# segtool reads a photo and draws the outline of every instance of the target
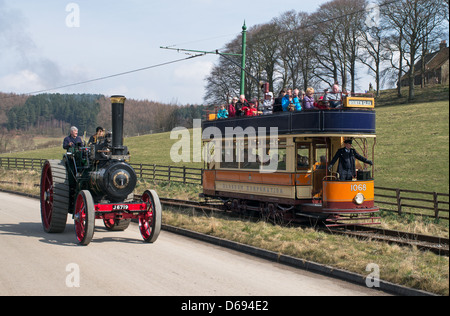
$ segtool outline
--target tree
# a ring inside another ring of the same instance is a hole
[[[439,0],[435,1],[417,0],[403,0],[398,2],[392,3],[388,0],[382,0],[380,4],[383,8],[383,14],[395,34],[405,45],[401,44],[398,46],[405,49],[405,60],[409,69],[408,72],[409,92],[408,99],[411,103],[415,97],[414,89],[415,73],[415,65],[425,50],[421,50],[427,38],[441,22],[439,18],[444,2]]]

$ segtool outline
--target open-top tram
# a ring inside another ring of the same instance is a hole
[[[239,212],[258,211],[262,214],[273,219],[303,220],[322,221],[328,226],[336,226],[352,224],[377,224],[379,219],[376,214],[380,209],[374,205],[374,168],[362,162],[356,161],[356,176],[350,181],[342,181],[337,171],[337,164],[329,171],[329,163],[346,140],[351,139],[354,147],[359,154],[373,161],[376,141],[376,122],[373,98],[363,97],[345,97],[342,109],[311,110],[298,112],[284,112],[252,117],[239,117],[222,120],[207,120],[202,123],[202,136],[210,158],[203,176],[203,196],[222,199],[228,209]]]

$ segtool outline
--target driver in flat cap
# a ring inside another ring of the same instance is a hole
[[[353,140],[349,139],[344,141],[344,147],[338,150],[329,165],[328,169],[331,173],[333,166],[339,158],[339,163],[337,172],[338,172],[340,177],[340,181],[351,181],[356,175],[355,159],[359,160],[370,165],[373,165],[373,162],[358,154],[354,148],[352,148],[352,141]]]

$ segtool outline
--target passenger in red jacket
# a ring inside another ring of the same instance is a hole
[[[249,106],[244,107],[243,110],[245,114],[245,116],[257,116],[258,114],[257,107],[255,103],[250,103]]]
[[[231,104],[229,104],[228,109],[229,117],[232,118],[236,116],[236,103],[238,102],[238,98],[236,97],[235,96],[232,100]]]

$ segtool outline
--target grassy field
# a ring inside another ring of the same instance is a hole
[[[375,160],[376,186],[391,187],[414,190],[449,193],[449,103],[445,101],[438,102],[377,108],[377,142]]]
[[[358,240],[350,237],[327,234],[323,232],[318,232],[311,228],[296,228],[273,225],[264,221],[256,222],[250,221],[244,218],[231,218],[217,214],[207,214],[189,209],[164,207],[163,214],[163,223],[242,243],[311,261],[342,269],[363,275],[367,275],[366,269],[367,265],[375,263],[380,267],[380,276],[383,280],[410,287],[442,295],[449,295],[449,258],[421,251],[414,247],[402,247],[369,240]],[[146,183],[140,180],[136,189],[136,194],[140,194],[145,190],[150,188],[156,190],[160,196],[184,199],[192,199],[199,195],[199,186],[164,182],[156,183]],[[394,220],[383,218],[383,226],[391,227],[396,224],[397,229],[440,236],[443,232],[440,226],[418,219],[411,221],[407,218],[395,218]],[[19,187],[0,185],[12,191],[23,191],[37,195],[39,194],[39,188],[31,185],[39,181],[39,172],[13,171],[0,170],[0,177],[6,181],[20,181],[26,185]],[[448,226],[446,233],[448,238]]]
[[[369,240],[361,241],[346,237],[323,234],[310,229],[296,229],[271,225],[264,222],[254,223],[240,219],[223,218],[219,215],[207,216],[177,209],[164,209],[163,223],[190,229],[263,248],[366,275],[365,267],[371,262],[380,265],[381,279],[443,295],[449,295],[449,258],[419,251],[415,248],[394,246]],[[411,104],[389,105],[392,96],[385,99],[377,109],[377,145],[375,151],[375,179],[378,186],[424,191],[449,192],[449,101],[425,102]],[[140,163],[197,167],[203,167],[203,163],[173,163],[170,158],[170,150],[177,139],[170,139],[170,133],[164,133],[130,138],[124,140],[132,154],[131,159],[133,163]],[[448,221],[445,225],[424,221],[420,218],[383,216],[383,227],[448,237]],[[155,189],[161,197],[170,197],[192,199],[198,196],[201,187],[171,183],[147,183],[140,181],[136,191],[137,195],[149,188]],[[39,188],[32,185],[39,182],[39,172],[13,172],[0,169],[0,178],[4,181],[17,181],[26,183],[25,187],[6,187],[7,189],[24,191],[38,194]],[[62,145],[54,148],[14,153],[0,156],[60,159],[64,152]],[[427,100],[426,95],[419,94],[419,100]]]
[[[445,193],[449,193],[449,101],[440,101],[429,103],[419,103],[410,105],[384,106],[377,108],[377,143],[375,151],[375,176],[376,186]],[[136,163],[185,166],[196,168],[202,168],[204,163],[174,163],[170,158],[170,149],[179,139],[170,139],[170,133],[163,133],[129,138],[125,139],[125,145],[129,147],[131,154],[131,162]],[[0,155],[6,157],[60,159],[64,153],[61,139],[61,146],[51,148]],[[199,153],[192,153],[192,141],[191,144],[191,155]],[[191,129],[190,136],[194,135]]]

